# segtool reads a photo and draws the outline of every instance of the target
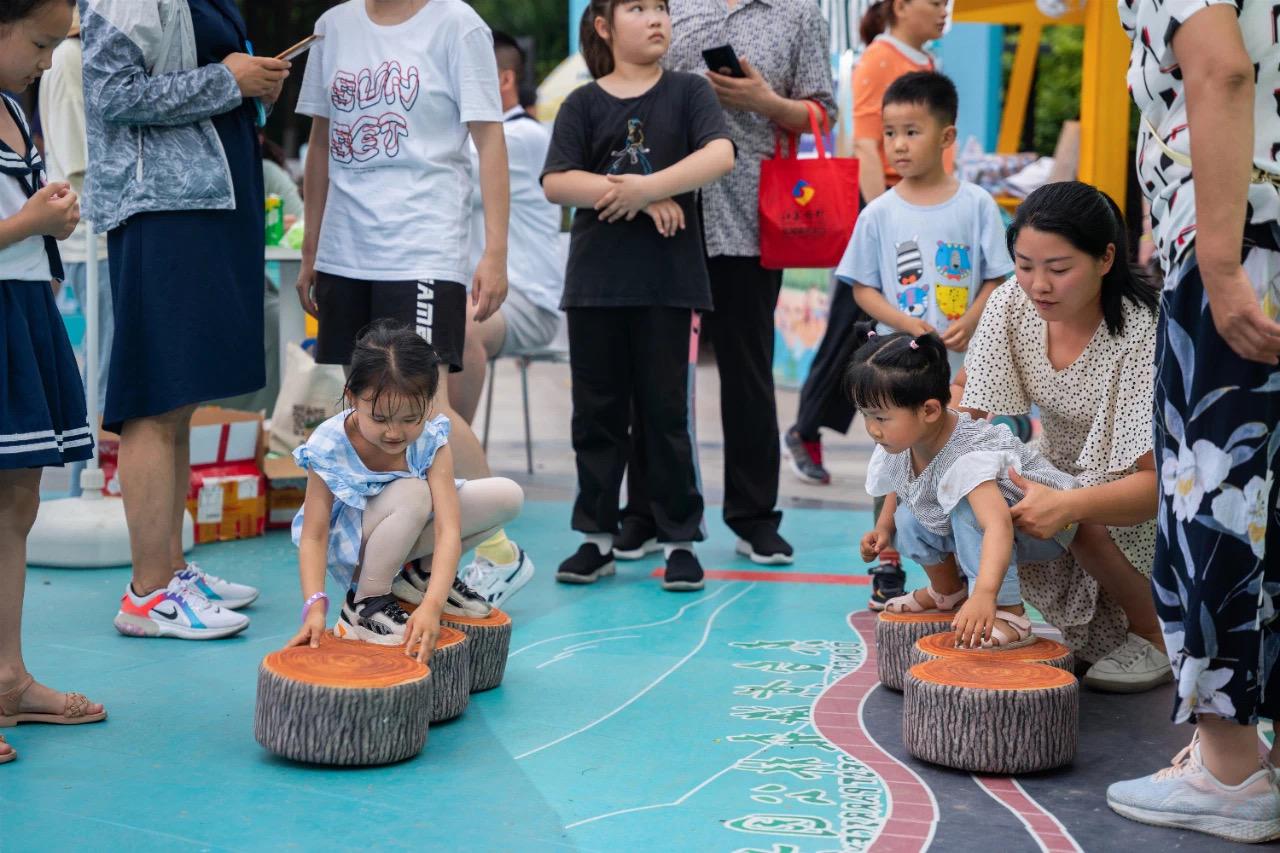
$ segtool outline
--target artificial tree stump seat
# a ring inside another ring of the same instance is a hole
[[[911,656],[915,642],[921,638],[950,628],[955,613],[931,610],[917,613],[893,613],[886,611],[881,612],[876,623],[877,667],[880,680],[887,688],[902,692],[905,672],[912,663]]]

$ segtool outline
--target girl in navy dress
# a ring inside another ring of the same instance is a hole
[[[92,441],[78,368],[54,299],[54,289],[64,276],[55,240],[68,238],[79,220],[79,202],[67,183],[46,184],[43,165],[22,110],[13,98],[0,93],[0,728],[23,722],[82,723],[104,720],[106,711],[77,693],[59,693],[35,682],[24,666],[20,646],[21,614],[26,570],[26,540],[38,510],[41,467],[88,459],[92,454]],[[71,3],[66,0],[0,0],[0,91],[21,92],[50,66],[53,49],[65,38],[71,26]],[[14,760],[18,753],[0,737],[0,764]]]

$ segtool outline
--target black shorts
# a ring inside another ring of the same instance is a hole
[[[349,364],[356,340],[361,332],[375,320],[388,319],[400,322],[417,331],[433,348],[452,373],[462,371],[466,321],[466,289],[462,284],[446,281],[371,281],[351,279],[317,271],[315,296],[319,314],[319,330],[316,351],[316,362],[324,364]]]

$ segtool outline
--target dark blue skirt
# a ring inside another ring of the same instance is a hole
[[[0,280],[0,411],[0,470],[58,466],[92,457],[93,439],[88,425],[84,389],[77,364],[49,282]]]

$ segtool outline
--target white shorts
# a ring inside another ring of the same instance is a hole
[[[562,313],[536,305],[515,288],[509,288],[507,297],[500,309],[506,324],[506,336],[499,354],[504,357],[522,354],[545,348],[554,340],[562,322]]]

